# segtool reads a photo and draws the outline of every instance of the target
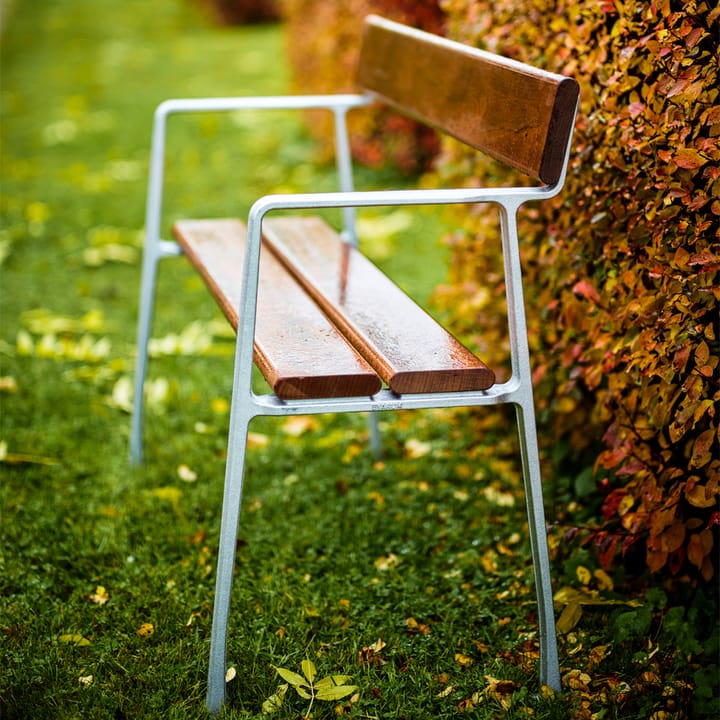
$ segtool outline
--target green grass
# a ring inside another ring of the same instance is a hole
[[[154,336],[166,340],[149,373],[155,396],[146,420],[146,464],[132,469],[127,462],[128,414],[124,410],[133,363],[142,228],[152,110],[162,98],[284,92],[287,88],[282,29],[278,26],[239,29],[212,28],[193,6],[176,0],[17,3],[2,40],[2,256],[0,363],[0,718],[202,718],[230,390],[232,339],[221,328],[219,312],[182,259],[164,262]],[[385,461],[376,464],[367,449],[364,417],[320,417],[297,424],[269,420],[256,422],[239,541],[228,659],[236,671],[223,718],[256,718],[279,682],[272,666],[298,670],[307,656],[322,674],[351,674],[360,696],[343,711],[353,718],[580,718],[585,698],[598,717],[648,718],[653,710],[673,710],[687,718],[694,688],[711,688],[713,644],[692,628],[709,623],[713,605],[699,593],[657,623],[667,599],[659,590],[645,602],[650,611],[625,606],[586,610],[576,630],[560,639],[563,673],[591,672],[590,685],[567,676],[564,697],[546,698],[538,694],[538,652],[523,503],[509,437],[476,437],[462,414],[431,412],[382,417]],[[173,122],[166,224],[177,215],[243,215],[257,194],[291,186],[332,188],[330,168],[314,166],[312,145],[297,118],[198,116]],[[443,276],[439,220],[428,213],[390,218],[371,213],[365,249],[422,301]],[[578,564],[594,567],[588,552],[556,567],[559,582],[577,585]],[[170,337],[198,321],[195,343],[186,355]],[[276,718],[299,718],[307,702],[288,694]],[[400,243],[416,242],[413,268],[394,254]],[[314,703],[313,717],[336,717],[338,703]],[[692,707],[696,713],[711,705],[698,690]],[[407,225],[406,233],[391,236],[391,225]],[[603,658],[593,663],[590,651],[605,647]],[[359,185],[377,182],[361,171]]]

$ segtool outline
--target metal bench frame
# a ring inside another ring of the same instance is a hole
[[[401,190],[362,192],[353,190],[352,163],[345,119],[350,110],[370,104],[372,97],[362,94],[241,98],[179,99],[163,102],[154,114],[138,334],[130,452],[132,463],[142,462],[143,394],[158,263],[162,258],[181,254],[178,244],[161,238],[162,203],[167,121],[173,114],[254,110],[293,110],[326,109],[334,114],[339,192],[267,195],[257,200],[248,215],[248,240],[235,357],[227,459],[215,593],[206,707],[215,714],[225,701],[225,684],[227,632],[249,424],[257,416],[276,416],[482,406],[512,404],[516,410],[537,602],[540,644],[539,676],[542,684],[561,690],[541,476],[517,226],[517,213],[525,202],[547,200],[560,192],[565,179],[570,147],[569,139],[561,173],[557,183],[530,187]],[[344,211],[344,237],[355,244],[354,217],[356,208],[484,203],[494,204],[499,210],[506,289],[512,374],[508,380],[485,391],[397,395],[386,389],[369,398],[280,400],[273,394],[256,395],[252,389],[253,343],[263,218],[275,211],[338,208]]]

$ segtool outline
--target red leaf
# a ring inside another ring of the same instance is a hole
[[[586,299],[598,305],[600,304],[600,297],[596,289],[592,284],[585,280],[580,280],[573,286],[573,293]]]

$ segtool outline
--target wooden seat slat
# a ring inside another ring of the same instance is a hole
[[[393,391],[398,393],[453,392],[488,389],[495,381],[494,373],[357,250],[342,241],[338,234],[318,217],[273,217],[265,219],[263,230],[265,240],[307,292]]]
[[[331,397],[371,396],[380,389],[381,383],[374,371],[347,343],[316,305],[269,251],[263,248],[261,253],[254,355],[256,363],[277,396],[283,399],[298,399]],[[180,221],[174,225],[173,232],[187,256],[200,273],[232,326],[237,331],[246,235],[245,224],[237,220],[217,220]]]

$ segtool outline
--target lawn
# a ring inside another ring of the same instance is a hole
[[[2,35],[0,287],[0,719],[202,718],[230,392],[232,340],[205,289],[181,258],[162,265],[150,376],[144,466],[133,469],[127,459],[129,407],[151,117],[155,106],[166,97],[281,93],[289,89],[281,25],[218,29],[192,3],[175,0],[48,1],[15,4]],[[479,439],[461,411],[383,415],[384,459],[378,463],[368,450],[363,416],[257,420],[252,431],[229,640],[228,718],[258,718],[282,682],[275,667],[297,671],[310,658],[321,675],[349,675],[358,692],[340,701],[313,703],[312,717],[399,718],[591,718],[703,717],[712,713],[717,642],[713,599],[698,590],[671,609],[663,589],[615,592],[588,552],[557,553],[556,582],[596,599],[559,641],[566,693],[557,697],[538,688],[536,623],[524,506],[511,437],[486,431]],[[178,215],[243,215],[256,195],[293,187],[327,189],[334,184],[332,169],[313,163],[314,149],[298,118],[249,114],[178,119],[171,128],[166,224]],[[442,278],[441,218],[396,214],[365,218],[365,250],[422,301]],[[308,707],[290,688],[274,718],[297,718]],[[394,258],[402,231],[414,241],[419,271]],[[375,182],[361,171],[360,185]]]

